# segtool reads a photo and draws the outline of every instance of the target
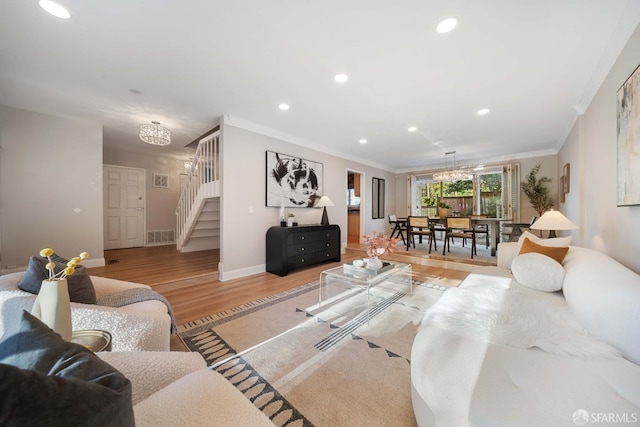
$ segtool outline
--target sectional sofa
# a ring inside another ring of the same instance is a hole
[[[98,329],[109,331],[113,341],[112,345],[113,351],[168,351],[170,347],[171,323],[171,318],[166,304],[157,300],[147,300],[119,307],[112,307],[71,302],[73,330]],[[22,290],[17,286],[25,272],[18,272],[0,276],[0,337],[4,332],[8,323],[18,318],[23,310],[30,311],[36,298],[34,294]],[[105,296],[136,288],[151,288],[146,285],[96,276],[90,276],[98,300]]]
[[[542,245],[566,246],[569,242],[552,239],[542,241],[525,232],[518,242],[500,244],[498,250],[498,267],[483,267],[471,273],[458,288],[449,289],[427,313],[412,346],[411,381],[414,412],[419,426],[571,426],[602,422],[615,425],[640,423],[640,277],[603,253],[571,245],[561,265],[542,254],[519,254],[525,236]]]

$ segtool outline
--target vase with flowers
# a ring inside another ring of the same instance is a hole
[[[48,278],[43,280],[39,292],[33,305],[31,313],[56,332],[65,340],[70,340],[72,333],[70,300],[67,282],[66,278],[74,273],[76,267],[84,259],[89,257],[88,252],[82,252],[78,257],[74,257],[66,263],[66,267],[60,269],[56,273],[57,263],[50,258],[55,254],[52,248],[45,248],[40,251],[40,256],[47,259],[48,261],[45,267],[48,271]]]
[[[383,264],[379,257],[387,253],[391,253],[395,248],[396,250],[399,238],[393,238],[385,236],[382,232],[374,233],[364,236],[364,243],[367,244],[367,253],[368,257],[366,261],[367,268],[379,270],[383,265]]]

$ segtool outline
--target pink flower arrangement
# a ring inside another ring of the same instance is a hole
[[[397,244],[400,239],[398,238],[391,238],[386,236],[382,233],[374,233],[364,236],[364,243],[368,245],[367,251],[367,255],[371,258],[376,258],[385,254],[386,253],[391,253],[397,248]]]

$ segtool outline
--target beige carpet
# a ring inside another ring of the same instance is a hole
[[[410,389],[410,359],[411,345],[424,311],[437,300],[445,288],[427,283],[413,283],[413,295],[408,295],[408,283],[385,282],[371,289],[369,319],[367,326],[367,293],[362,288],[339,282],[330,283],[322,306],[318,306],[318,286],[316,282],[178,327],[179,335],[190,350],[200,352],[214,369],[222,373],[278,426],[415,426]]]

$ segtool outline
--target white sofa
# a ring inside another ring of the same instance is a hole
[[[99,329],[109,331],[112,337],[112,350],[117,351],[169,351],[170,345],[171,320],[167,307],[163,302],[156,300],[150,300],[119,307],[108,307],[89,304],[71,303],[72,311],[72,330],[93,329]],[[6,324],[14,319],[18,319],[22,310],[31,311],[36,295],[20,290],[18,284],[24,272],[19,272],[0,276],[0,337],[4,334]],[[94,276],[91,276],[97,298],[135,287],[150,287],[141,284]]]
[[[592,250],[572,246],[563,262],[564,276],[561,292],[543,292],[525,287],[518,283],[509,270],[511,260],[519,249],[519,242],[500,244],[498,248],[498,267],[483,267],[471,273],[457,289],[447,290],[426,317],[413,342],[411,360],[411,381],[414,412],[419,426],[570,426],[600,423],[615,425],[640,424],[640,276],[603,254]],[[472,304],[483,294],[500,295],[504,300],[492,303],[487,322],[479,326],[471,312],[484,310],[484,301],[477,300],[477,305],[453,322],[445,323],[439,304],[448,294],[455,297],[469,295]],[[513,304],[523,300],[525,311]],[[496,333],[501,328],[510,331],[511,335]],[[529,311],[545,315],[526,317]],[[528,326],[518,329],[521,319]],[[620,352],[617,356],[607,352]]]
[[[224,427],[248,426],[273,426],[269,418],[254,406],[241,392],[219,373],[206,368],[206,363],[200,354],[184,352],[100,352],[98,356],[124,374],[132,382],[132,398],[136,426],[143,427],[205,426],[212,425]]]

